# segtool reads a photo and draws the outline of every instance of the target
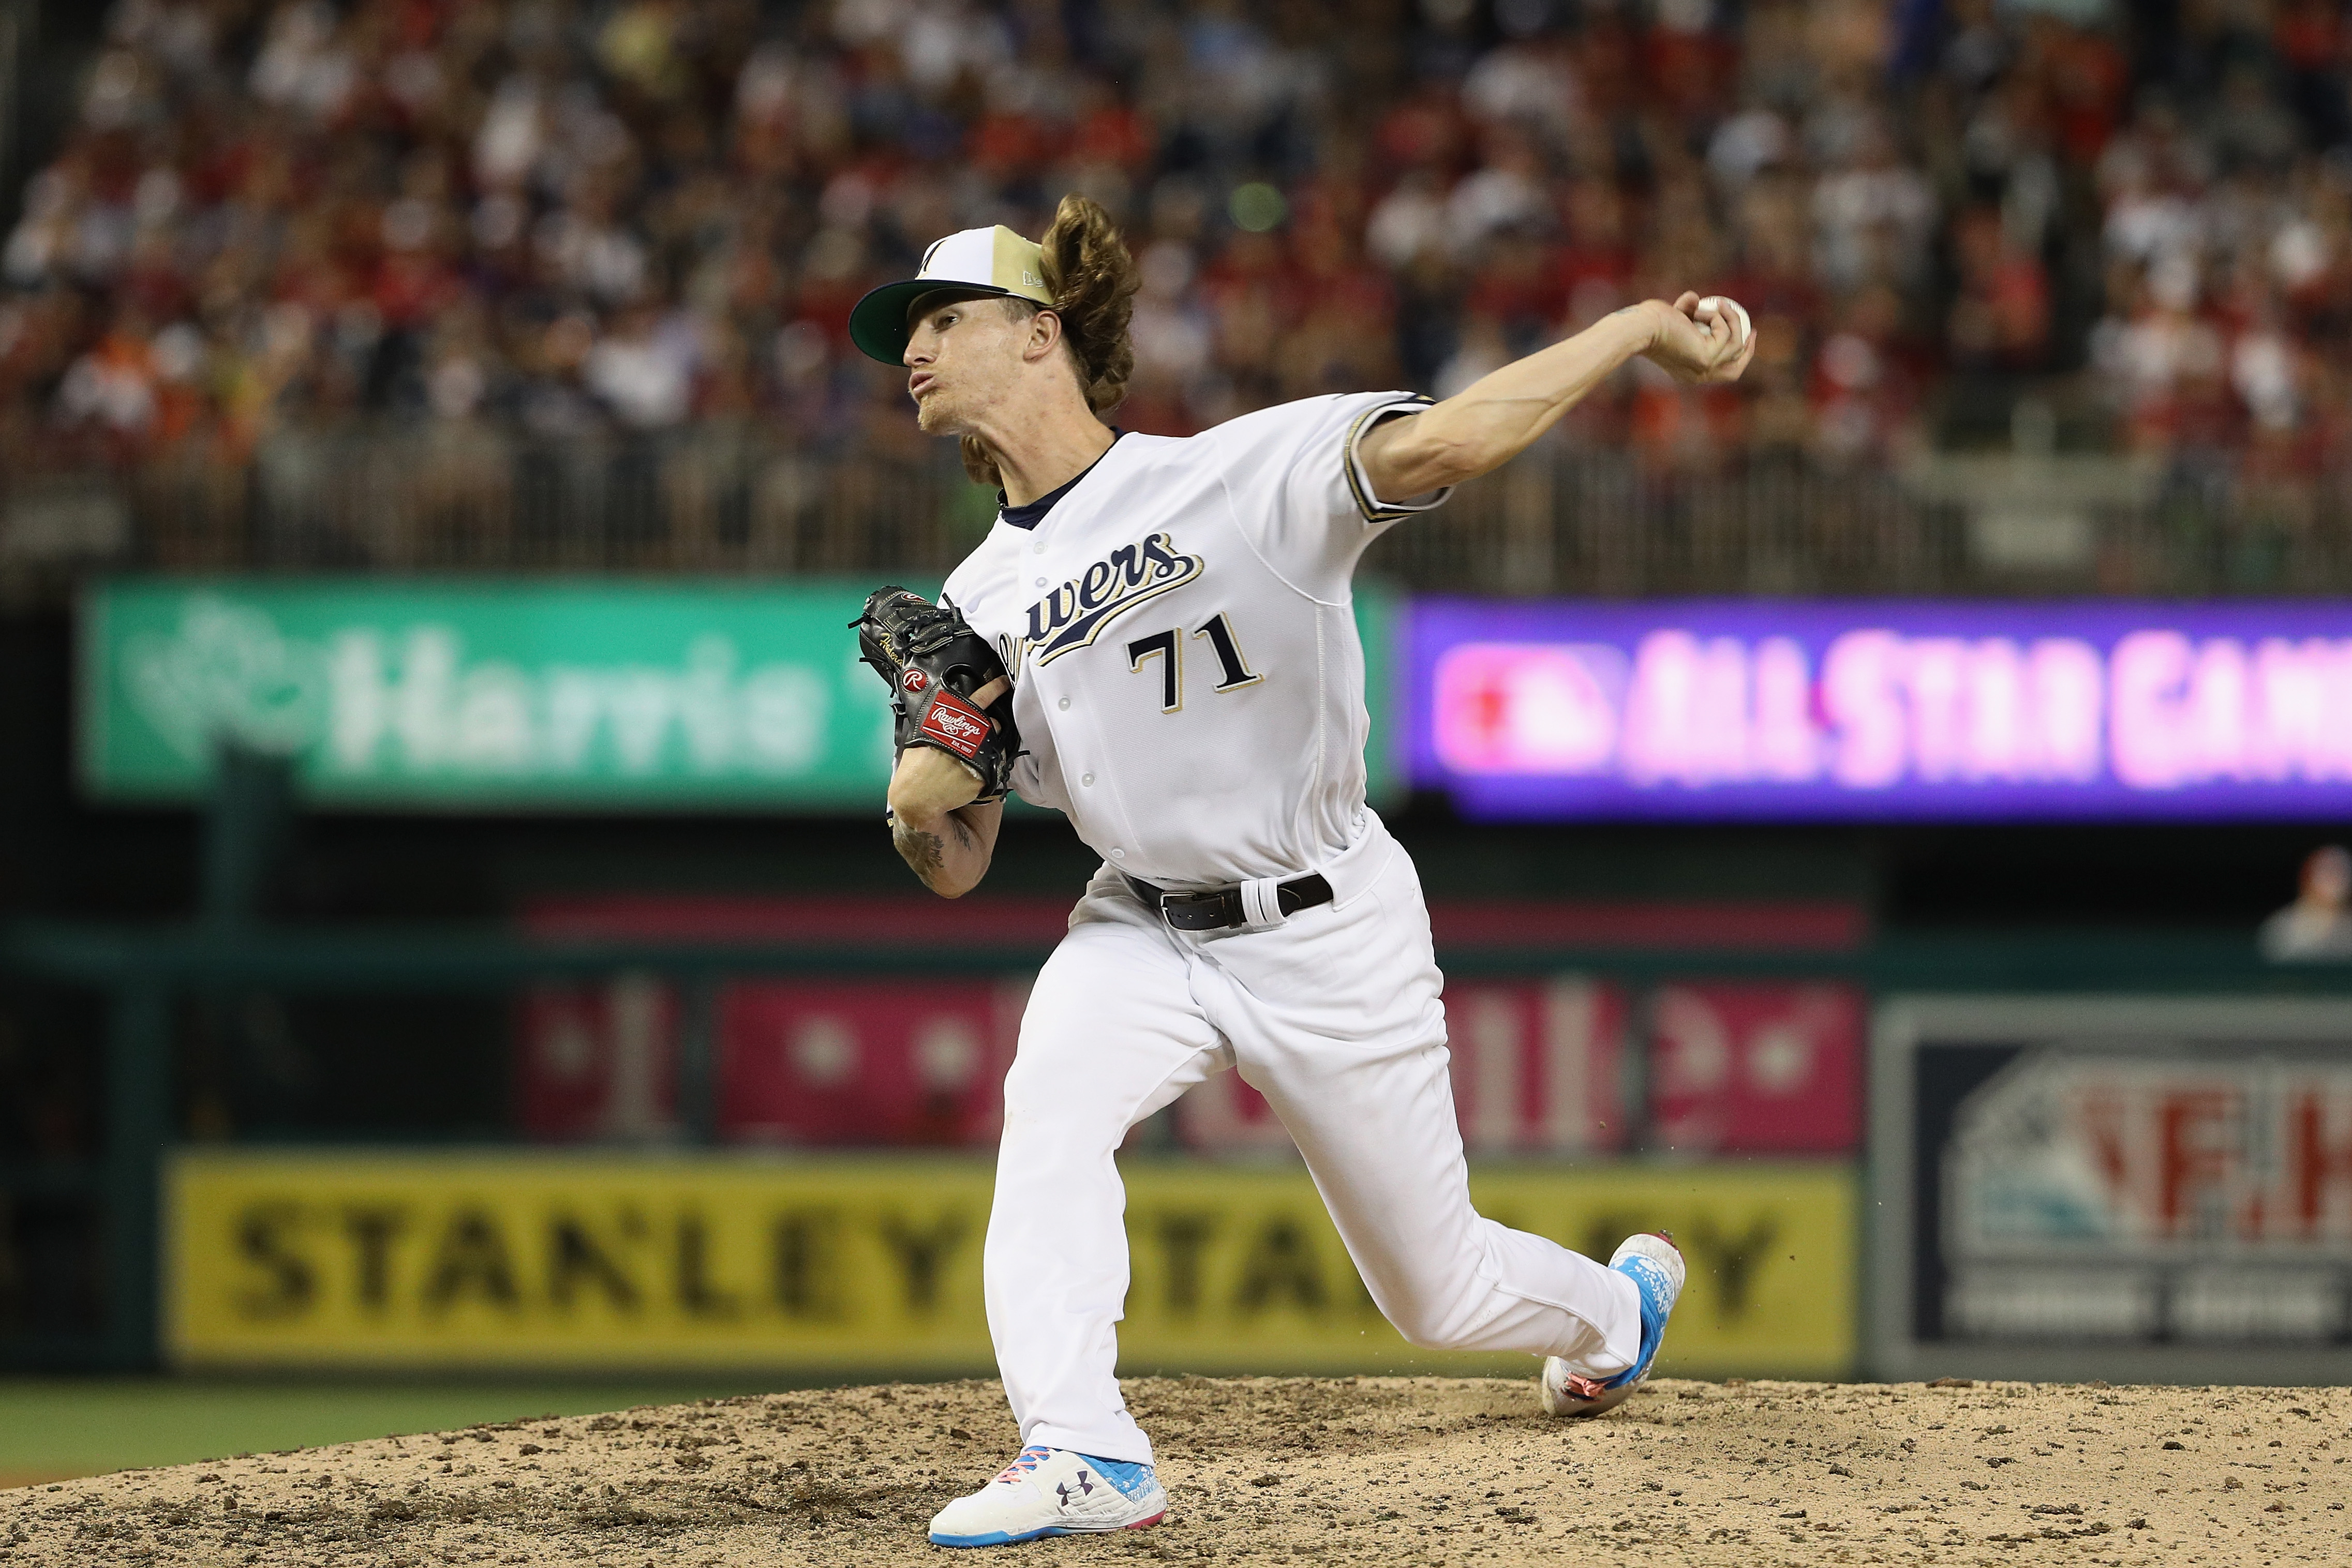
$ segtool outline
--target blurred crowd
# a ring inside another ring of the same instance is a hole
[[[132,454],[173,446],[236,460],[284,424],[378,413],[428,423],[501,419],[546,435],[737,421],[798,441],[908,448],[899,376],[848,350],[844,316],[866,287],[908,272],[930,238],[991,222],[1036,234],[1064,190],[1086,191],[1118,213],[1143,265],[1129,427],[1181,434],[1268,402],[1328,390],[1404,384],[1441,394],[1633,298],[1693,287],[1745,300],[1764,337],[1748,383],[1699,396],[1631,370],[1575,415],[1568,436],[1697,464],[1782,448],[1844,463],[1967,434],[2214,454],[2297,470],[2326,465],[2352,427],[2352,183],[2345,6],[2320,0],[117,0],[68,124],[29,180],[0,263],[0,418],[37,444]]]

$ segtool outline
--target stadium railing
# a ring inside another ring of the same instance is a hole
[[[947,570],[987,529],[994,497],[965,479],[946,444],[909,440],[807,441],[772,425],[710,422],[656,434],[532,434],[499,425],[425,421],[280,430],[238,463],[192,449],[101,460],[62,443],[0,466],[0,587],[37,595],[85,571],[612,570],[772,574]],[[1375,547],[1367,565],[1431,591],[1618,597],[1670,594],[2311,594],[2352,591],[2352,470],[2271,476],[2210,455],[1930,455],[1894,465],[1832,463],[1790,453],[1698,468],[1657,463],[1631,452],[1553,443],[1462,492],[1436,527],[1397,528]]]

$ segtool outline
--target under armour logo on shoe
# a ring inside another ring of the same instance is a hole
[[[1087,1470],[1082,1469],[1077,1471],[1075,1479],[1081,1496],[1089,1496],[1094,1489]],[[1059,1483],[1055,1489],[1061,1508],[1066,1511],[1072,1504],[1071,1490],[1068,1483]]]

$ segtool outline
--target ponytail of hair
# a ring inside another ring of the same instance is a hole
[[[1123,402],[1135,362],[1129,329],[1134,298],[1140,287],[1140,271],[1103,205],[1087,197],[1073,193],[1062,198],[1055,218],[1041,240],[1045,278],[1079,372],[1088,405],[1097,416],[1108,415]]]

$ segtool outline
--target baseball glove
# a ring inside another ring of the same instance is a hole
[[[896,755],[911,746],[928,746],[948,752],[965,764],[981,780],[980,802],[1000,800],[1008,791],[1013,763],[1021,752],[1009,688],[985,709],[973,705],[972,695],[1007,674],[997,653],[952,605],[932,603],[898,585],[886,585],[870,594],[860,618],[850,624],[858,631],[862,659],[888,684],[895,715]]]

